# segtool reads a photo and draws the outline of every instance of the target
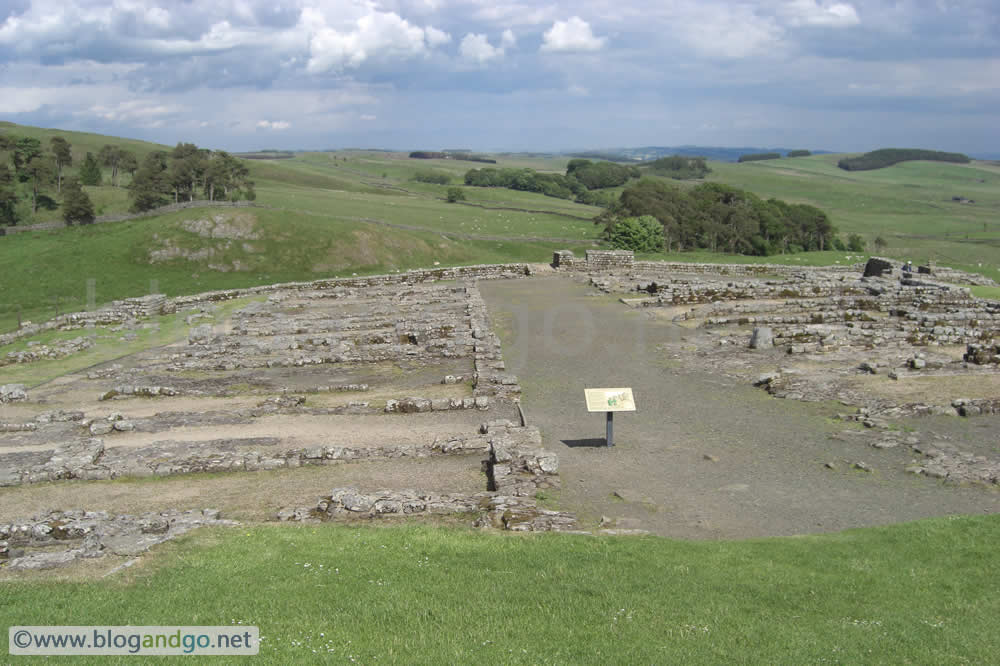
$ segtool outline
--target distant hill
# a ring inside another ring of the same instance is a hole
[[[872,151],[856,157],[841,159],[838,163],[839,168],[849,171],[858,171],[879,169],[902,162],[919,160],[926,161],[936,161],[956,163],[967,163],[971,161],[969,157],[960,153],[952,153],[919,149],[894,149],[890,148]]]
[[[133,152],[140,161],[148,154],[156,150],[170,150],[172,147],[139,140],[57,129],[42,128],[16,124],[5,121],[0,121],[0,134],[8,134],[39,139],[47,149],[50,139],[56,136],[60,136],[66,139],[71,145],[74,164],[80,164],[88,151],[96,156],[102,147],[109,144]]]
[[[692,157],[704,157],[711,161],[732,162],[737,162],[742,155],[749,154],[772,153],[776,152],[784,155],[796,149],[780,148],[738,147],[715,147],[686,145],[673,147],[652,146],[632,148],[616,148],[565,152],[568,156],[627,162],[652,161],[664,157],[676,155]],[[811,150],[811,154],[829,154],[834,151],[818,150]]]

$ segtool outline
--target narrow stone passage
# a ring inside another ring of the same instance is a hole
[[[772,399],[765,392],[715,376],[686,374],[672,368],[656,346],[701,333],[650,318],[566,276],[547,276],[523,280],[485,281],[478,284],[489,309],[493,327],[503,341],[507,370],[519,376],[528,423],[541,429],[544,446],[559,454],[563,489],[553,496],[560,508],[578,513],[584,527],[592,527],[605,515],[624,527],[640,527],[663,535],[687,538],[735,538],[822,532],[862,526],[886,524],[938,515],[1000,511],[1000,494],[980,488],[948,486],[905,474],[902,451],[879,451],[855,442],[830,439],[844,425],[830,422],[835,406]],[[633,387],[638,411],[615,415],[615,448],[604,447],[605,414],[585,411],[584,387]],[[866,461],[874,470],[873,474],[853,469],[850,461]],[[823,466],[836,461],[835,470]]]

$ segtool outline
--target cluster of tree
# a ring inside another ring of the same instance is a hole
[[[295,157],[295,153],[288,151],[273,149],[263,149],[263,150],[241,153],[235,153],[234,156],[244,159],[274,160],[283,159],[290,159]]]
[[[52,137],[47,151],[38,138],[0,134],[0,152],[6,156],[0,162],[0,225],[15,225],[19,220],[18,206],[24,192],[30,199],[32,217],[36,214],[40,204],[53,209],[59,204],[44,192],[55,186],[57,193],[64,194],[63,211],[67,223],[79,222],[88,223],[94,220],[93,205],[77,179],[64,177],[64,169],[73,164],[72,147],[65,138],[58,136]]]
[[[656,175],[668,177],[678,180],[701,179],[712,171],[707,165],[704,157],[690,157],[678,155],[673,155],[642,164],[641,167]]]
[[[609,162],[594,162],[584,159],[572,159],[568,164],[566,174],[544,173],[528,168],[491,168],[471,169],[465,174],[464,181],[466,185],[480,187],[499,187],[516,190],[541,193],[547,196],[571,200],[590,205],[606,207],[616,202],[616,195],[598,190],[625,184],[631,178],[638,178],[640,174],[638,168],[633,166],[627,167]]]
[[[446,172],[429,169],[423,169],[414,174],[412,181],[434,184],[446,185],[451,182],[451,175]]]
[[[529,168],[518,169],[512,168],[488,168],[472,169],[465,174],[464,183],[471,186],[482,187],[499,187],[516,190],[542,193],[548,196],[570,199],[587,189],[578,181],[559,174],[541,173]]]
[[[768,152],[766,153],[754,153],[741,155],[737,161],[740,163],[776,159],[781,159],[781,154],[776,152]]]
[[[717,251],[763,256],[771,254],[833,248],[837,232],[826,214],[820,209],[804,204],[791,204],[775,199],[764,200],[750,192],[717,183],[705,183],[690,189],[680,189],[659,181],[643,180],[626,188],[616,204],[595,218],[595,223],[605,225],[605,239],[615,238],[616,228],[623,220],[649,215],[657,219],[663,229],[663,247],[668,251],[701,248]]]
[[[625,184],[632,178],[641,178],[641,172],[637,166],[627,166],[608,161],[593,162],[587,159],[576,158],[569,161],[566,171],[566,176],[574,178],[581,183],[589,190],[601,189],[620,186]]]
[[[963,154],[917,149],[879,149],[854,158],[843,158],[838,163],[839,168],[850,171],[869,170],[882,168],[906,161],[919,160],[938,161],[958,163],[970,163],[970,158]]]
[[[802,157],[806,157],[811,155],[811,152],[808,150],[792,150],[787,153],[787,157],[791,158]]]
[[[410,158],[421,159],[455,159],[457,160],[495,164],[498,160],[474,154],[461,152],[455,153],[449,153],[437,151],[414,151],[408,154]]]
[[[141,212],[167,204],[172,197],[174,203],[184,200],[193,201],[199,189],[208,200],[255,200],[254,181],[249,179],[249,169],[243,161],[224,151],[213,151],[202,149],[191,143],[179,143],[171,152],[157,151],[148,154],[136,171],[129,186],[132,212]]]
[[[630,156],[626,156],[620,153],[612,151],[611,152],[595,151],[583,151],[585,152],[571,153],[570,156],[574,158],[584,158],[594,160],[598,160],[618,162],[625,162],[633,160]]]
[[[600,207],[607,208],[615,204],[618,200],[618,194],[614,191],[588,190],[585,189],[577,195],[575,201],[578,203]]]

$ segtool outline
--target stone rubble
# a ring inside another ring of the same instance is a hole
[[[411,490],[379,490],[366,493],[352,487],[335,489],[328,495],[321,498],[315,507],[304,507],[284,509],[278,512],[277,519],[283,522],[296,522],[442,516],[468,514],[474,516],[472,526],[511,531],[563,531],[576,529],[576,521],[572,514],[539,508],[533,498],[506,496],[488,492],[469,494],[434,494]]]
[[[112,515],[104,511],[55,511],[25,520],[17,520],[4,524],[0,523],[0,569],[13,571],[47,569],[66,565],[80,559],[100,558],[107,555],[132,556],[146,552],[152,547],[202,526],[237,525],[234,521],[221,519],[219,511],[211,509],[181,511],[172,510],[138,515]]]
[[[9,403],[27,400],[28,396],[24,384],[8,384],[0,386],[0,403]]]
[[[0,367],[12,364],[30,363],[42,360],[51,360],[63,358],[72,354],[88,349],[94,345],[94,340],[89,337],[78,337],[71,340],[61,342],[51,346],[45,345],[32,345],[30,342],[27,350],[15,352],[9,352],[4,356],[0,358]]]

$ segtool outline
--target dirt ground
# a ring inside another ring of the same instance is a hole
[[[312,506],[323,495],[335,488],[352,486],[364,490],[415,488],[434,493],[480,492],[485,489],[486,481],[479,456],[447,456],[422,459],[402,459],[304,467],[295,469],[241,473],[199,474],[182,476],[106,481],[76,481],[35,484],[0,489],[3,517],[28,516],[53,510],[85,509],[134,514],[171,508],[181,510],[211,507],[221,510],[224,516],[231,519],[260,521],[271,520],[279,509],[296,506]]]
[[[528,423],[541,428],[544,446],[559,453],[563,490],[552,494],[553,503],[580,516],[584,527],[593,526],[604,516],[666,536],[686,538],[739,538],[824,532],[951,514],[1000,512],[1000,491],[980,486],[962,487],[908,474],[904,470],[915,454],[906,447],[877,450],[833,418],[843,405],[773,399],[761,390],[716,373],[691,371],[671,362],[665,349],[702,333],[639,310],[626,308],[614,298],[564,277],[540,277],[527,280],[484,282],[479,285],[503,344],[508,369],[520,378]],[[997,449],[998,417],[986,416],[973,419],[929,417],[901,421],[897,426],[921,440],[958,442],[975,452]],[[638,411],[616,415],[614,448],[605,447],[605,414],[585,411],[584,387],[633,387]],[[853,467],[860,461],[873,470],[869,473]]]

